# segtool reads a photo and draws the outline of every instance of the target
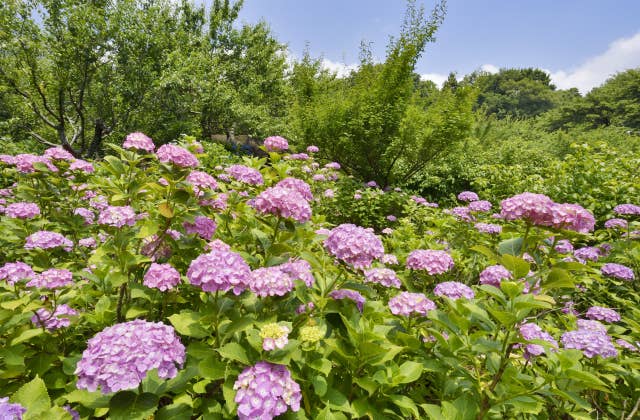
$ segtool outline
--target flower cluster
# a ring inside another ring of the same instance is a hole
[[[502,280],[507,280],[512,278],[512,274],[502,265],[493,265],[485,268],[480,274],[480,284],[486,284],[494,286],[499,288]]]
[[[600,257],[601,251],[596,247],[581,247],[583,248],[576,249],[573,254],[576,259],[580,262],[584,264],[588,261],[597,261]]]
[[[292,260],[279,266],[280,270],[287,274],[293,280],[300,280],[304,282],[308,287],[312,287],[315,282],[315,280],[311,270],[311,265],[305,260],[300,259],[298,260]]]
[[[464,191],[460,193],[459,193],[457,197],[459,201],[470,202],[476,201],[479,199],[478,195],[474,192],[468,191]]]
[[[583,354],[590,359],[597,355],[598,355],[604,358],[611,357],[616,357],[618,353],[612,343],[610,336],[604,331],[585,329],[579,329],[564,333],[561,338],[561,342],[565,348],[582,350]]]
[[[252,292],[261,297],[272,296],[283,296],[288,293],[293,289],[294,285],[293,279],[287,273],[282,270],[280,266],[275,266],[271,267],[267,267],[259,268],[251,272],[249,288]]]
[[[613,218],[606,221],[605,220],[604,227],[607,229],[626,229],[628,225],[628,222],[624,219],[617,218]]]
[[[73,214],[79,216],[83,218],[85,222],[85,225],[89,225],[93,224],[95,220],[95,216],[93,212],[93,211],[83,207],[79,207],[79,208],[74,209]]]
[[[280,136],[269,136],[264,141],[264,145],[267,151],[281,151],[289,149],[288,141],[284,138]]]
[[[28,219],[34,218],[40,214],[40,209],[38,205],[34,203],[24,202],[20,202],[9,204],[5,209],[5,215],[11,218]]]
[[[186,182],[192,185],[195,195],[198,197],[202,196],[205,193],[201,190],[209,189],[213,190],[218,188],[218,183],[214,177],[205,172],[195,170],[190,172],[186,179]]]
[[[95,169],[91,163],[81,159],[77,159],[72,162],[69,167],[69,170],[74,171],[81,171],[87,173],[92,173],[96,170]]]
[[[301,327],[299,331],[299,337],[301,341],[309,343],[314,343],[320,341],[324,337],[324,333],[321,328],[316,325],[306,325]]]
[[[136,214],[133,208],[129,206],[108,206],[101,211],[98,217],[98,224],[116,227],[120,228],[126,225],[130,226],[134,226],[137,220]]]
[[[623,215],[640,215],[640,207],[639,205],[629,204],[621,204],[616,206],[615,206],[613,210],[616,214]]]
[[[262,185],[264,182],[262,175],[258,170],[242,165],[235,164],[230,166],[226,168],[226,172],[232,177],[238,181],[251,185]]]
[[[169,264],[162,264],[152,263],[143,278],[143,284],[150,288],[156,288],[162,291],[165,291],[173,288],[180,283],[180,274],[174,267]]]
[[[46,149],[42,155],[43,156],[50,159],[57,160],[63,160],[72,161],[76,158],[70,153],[62,148],[63,147],[53,147]]]
[[[319,152],[319,148],[318,147],[314,145],[311,145],[307,147],[306,150],[308,153],[315,153]]]
[[[329,235],[324,242],[324,246],[332,255],[356,268],[365,268],[370,267],[373,260],[381,257],[384,253],[384,248],[380,239],[373,233],[372,229],[367,229],[351,224],[341,224],[330,231]]]
[[[469,210],[476,212],[488,212],[491,210],[492,206],[491,202],[484,200],[480,200],[476,201],[472,201],[468,206]]]
[[[582,233],[587,233],[593,230],[595,226],[595,218],[591,213],[579,205],[575,204],[563,203],[565,204],[555,204],[552,206],[551,219],[550,225],[554,227],[570,230]]]
[[[614,263],[605,263],[601,268],[601,273],[606,276],[628,281],[633,281],[635,277],[633,270],[623,265]]]
[[[33,270],[28,264],[21,262],[11,262],[6,264],[0,268],[0,280],[6,280],[9,285],[12,285],[21,280],[26,279],[32,279],[36,275]]]
[[[573,252],[574,248],[570,241],[565,239],[562,239],[557,242],[555,247],[555,251],[561,254],[569,254]]]
[[[4,397],[0,399],[0,419],[7,420],[21,420],[24,413],[28,410],[19,403],[9,403],[9,397]]]
[[[374,268],[364,272],[365,282],[376,283],[386,287],[401,288],[401,283],[394,270],[386,268]]]
[[[307,222],[311,217],[311,208],[306,199],[295,190],[276,186],[268,188],[259,194],[255,199],[251,201],[251,206],[256,209],[259,213],[266,214],[272,214],[281,217],[290,218],[301,223]]]
[[[619,314],[614,310],[608,308],[597,306],[593,306],[588,309],[586,313],[586,317],[592,320],[596,320],[608,322],[618,322],[621,318]]]
[[[50,289],[54,289],[64,287],[73,284],[72,277],[73,279],[73,274],[69,270],[63,269],[49,269],[37,275],[27,283],[27,287],[32,287]]]
[[[480,232],[490,234],[500,234],[502,231],[502,226],[496,224],[482,223],[475,223],[474,227]]]
[[[524,219],[536,225],[548,225],[550,220],[554,203],[550,198],[545,195],[526,192],[506,199],[501,202],[501,216],[506,220]]]
[[[180,341],[173,328],[160,322],[156,323],[140,320],[135,320],[107,327],[88,341],[88,345],[77,365],[75,372],[78,376],[77,387],[81,389],[86,389],[92,392],[100,387],[103,394],[136,388],[146,376],[148,371],[156,369],[159,377],[165,379],[174,378],[177,374],[176,364],[182,366],[185,360],[185,348]]]
[[[39,231],[26,237],[25,249],[50,249],[58,247],[61,247],[65,250],[70,252],[73,247],[73,242],[57,232],[45,231]]]
[[[286,366],[262,361],[251,367],[245,368],[234,384],[233,389],[237,390],[235,401],[238,405],[238,416],[240,420],[264,419],[269,420],[286,412],[289,406],[295,413],[299,410],[302,396],[299,385],[291,378],[291,374]]]
[[[123,144],[123,148],[128,149],[134,149],[146,151],[151,153],[155,150],[155,146],[151,138],[140,132],[135,132],[127,135]]]
[[[79,313],[65,303],[57,306],[52,314],[49,310],[42,308],[36,310],[35,314],[31,319],[32,323],[39,327],[44,327],[50,331],[69,326],[70,322],[69,316],[74,316]]]
[[[184,222],[183,225],[187,234],[197,234],[202,238],[206,240],[211,240],[217,228],[217,225],[215,221],[211,219],[204,216],[196,216],[193,223],[188,222]]]
[[[310,187],[307,183],[300,179],[291,177],[288,177],[278,182],[274,187],[279,187],[295,191],[299,193],[305,200],[309,201],[313,200],[313,195]]]
[[[158,149],[156,153],[159,161],[163,163],[171,163],[179,167],[197,167],[199,163],[198,159],[189,151],[181,147],[169,144],[165,144]]]
[[[36,163],[42,163],[46,165],[49,170],[53,172],[57,172],[58,168],[52,164],[49,158],[42,156],[38,156],[31,154],[19,154],[14,157],[14,163],[19,172],[24,173],[31,173],[35,172],[35,168],[33,165]]]
[[[365,297],[363,295],[356,291],[348,289],[337,289],[329,292],[329,297],[337,300],[346,299],[353,300],[351,301],[355,302],[360,312],[362,312],[366,301]]]
[[[285,347],[288,342],[288,334],[290,331],[287,326],[282,326],[276,323],[271,323],[264,326],[260,329],[260,336],[263,340],[262,346],[264,351],[271,351],[277,349],[275,348],[281,349]]]
[[[286,161],[287,160],[299,160],[304,161],[309,159],[310,158],[308,154],[306,153],[294,153],[296,154],[292,154],[285,156]]]
[[[248,287],[251,279],[251,269],[240,255],[232,251],[219,247],[212,249],[209,253],[201,255],[192,261],[187,272],[187,277],[192,284],[199,287],[204,291],[213,292],[220,291],[225,292],[233,288],[234,294],[238,295]]]
[[[558,346],[557,341],[548,333],[544,331],[537,325],[533,323],[526,323],[521,325],[519,329],[521,335],[524,340],[541,340],[549,342],[553,347],[557,348]],[[529,358],[531,356],[538,356],[544,352],[544,346],[537,344],[528,344],[525,348],[525,358]]]
[[[425,250],[419,249],[411,252],[407,258],[406,263],[406,268],[417,270],[426,270],[429,275],[433,275],[445,273],[454,267],[454,262],[450,255],[446,252],[441,250]]]
[[[410,316],[413,312],[423,315],[427,315],[428,311],[437,309],[435,303],[429,299],[422,293],[401,292],[401,293],[390,299],[388,303],[391,312],[396,315]]]
[[[466,285],[462,283],[453,281],[443,282],[435,286],[434,290],[434,294],[438,296],[445,296],[451,299],[456,300],[460,298],[473,299],[475,295],[472,289]]]

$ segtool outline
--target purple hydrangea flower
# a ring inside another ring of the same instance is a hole
[[[187,277],[192,284],[200,288],[204,291],[213,292],[220,291],[224,292],[233,289],[234,294],[238,295],[248,287],[251,281],[251,269],[240,255],[232,251],[224,249],[220,247],[216,247],[207,254],[203,254],[192,261],[187,272]]]
[[[306,153],[294,153],[296,154],[292,154],[285,156],[285,159],[290,160],[299,160],[304,161],[309,159],[310,158],[308,154]]]
[[[244,165],[237,165],[232,165],[226,168],[226,172],[232,177],[238,181],[251,185],[262,185],[264,182],[263,178],[261,174],[258,170],[248,167]]]
[[[472,289],[466,285],[462,283],[453,281],[443,282],[435,286],[434,290],[434,294],[438,296],[445,296],[451,299],[456,300],[460,298],[473,299],[475,295]]]
[[[168,379],[177,376],[176,364],[182,366],[185,360],[185,348],[180,341],[173,328],[160,322],[156,323],[140,320],[135,320],[129,322],[121,323],[106,328],[88,341],[88,345],[77,365],[75,373],[78,377],[77,385],[78,389],[86,389],[92,392],[100,387],[103,394],[136,388],[146,376],[150,370],[157,369],[157,373],[160,378]]]
[[[601,268],[601,273],[606,276],[628,281],[634,281],[635,277],[633,270],[623,265],[614,263],[605,263]]]
[[[83,247],[92,248],[96,248],[97,244],[95,238],[91,237],[86,237],[88,238],[83,238],[78,241],[78,245]]]
[[[640,351],[640,343],[637,345],[632,344],[627,341],[623,339],[616,339],[616,344],[621,347],[627,350],[638,352]]]
[[[533,323],[526,323],[521,325],[519,329],[522,338],[526,340],[541,340],[549,342],[553,347],[557,348],[559,343],[548,333],[544,331],[537,325]],[[529,358],[531,356],[538,356],[544,353],[544,346],[537,344],[528,344],[525,348],[525,358]]]
[[[61,247],[65,250],[70,252],[73,247],[73,242],[57,232],[45,231],[39,231],[26,237],[25,249],[50,249],[58,247]]]
[[[251,206],[256,209],[259,213],[266,214],[271,214],[286,218],[290,218],[301,223],[307,222],[311,217],[311,208],[306,199],[295,190],[275,186],[268,188],[261,193],[251,202]]]
[[[5,420],[21,420],[24,413],[28,410],[19,403],[10,403],[8,397],[4,397],[0,399],[0,419]]]
[[[606,221],[605,220],[604,227],[607,229],[626,229],[628,225],[628,223],[626,220],[618,218],[614,218]]]
[[[600,250],[596,247],[582,247],[574,251],[574,256],[580,263],[584,264],[588,261],[597,261],[600,256]]]
[[[91,163],[81,159],[76,159],[71,164],[70,163],[69,170],[74,171],[81,171],[87,173],[91,173],[95,172],[95,169]]]
[[[6,206],[5,211],[6,216],[12,218],[26,219],[30,219],[34,218],[40,214],[40,209],[38,205],[34,203],[24,202],[17,203],[13,203]]]
[[[137,220],[136,214],[133,208],[129,206],[108,206],[101,211],[98,217],[98,224],[116,227],[120,228],[126,225],[130,226],[134,226]]]
[[[202,238],[206,240],[211,240],[217,228],[217,225],[215,221],[211,219],[204,216],[196,216],[193,223],[188,222],[184,222],[183,225],[187,234],[196,234]]]
[[[58,168],[54,166],[51,162],[49,158],[42,156],[38,156],[31,154],[17,154],[14,159],[14,163],[19,172],[24,173],[31,173],[35,172],[34,163],[42,163],[46,165],[51,172],[57,172]]]
[[[330,254],[356,268],[366,268],[370,267],[373,260],[381,257],[384,253],[384,248],[380,239],[373,233],[372,229],[367,229],[351,224],[342,224],[332,229],[323,244]]]
[[[51,159],[60,160],[65,160],[72,161],[76,158],[70,153],[62,148],[63,147],[51,147],[44,151],[43,156]]]
[[[324,168],[338,170],[342,167],[341,166],[338,162],[331,162],[323,166],[326,167]]]
[[[640,206],[632,204],[622,204],[615,206],[613,210],[616,214],[623,215],[640,215]]]
[[[353,198],[356,200],[360,200],[362,197],[362,195],[363,194],[355,192]]]
[[[150,288],[156,288],[162,291],[164,291],[172,289],[180,283],[180,274],[174,267],[169,264],[162,264],[152,263],[143,278],[143,284]]]
[[[584,355],[589,358],[593,358],[594,356],[598,355],[604,358],[611,357],[615,357],[619,354],[612,343],[610,336],[603,332],[583,329],[571,331],[562,334],[561,341],[565,348],[582,350]]]
[[[512,279],[512,275],[504,266],[500,265],[493,265],[484,269],[480,274],[480,284],[486,284],[494,286],[499,288],[502,280]]]
[[[28,264],[21,262],[11,262],[5,264],[0,270],[0,280],[6,280],[9,285],[12,285],[21,280],[26,279],[30,280],[36,276],[32,268]]]
[[[491,202],[490,202],[486,200],[480,200],[476,201],[473,201],[468,204],[469,211],[470,210],[474,212],[488,212],[491,210],[492,206]]]
[[[291,407],[292,411],[297,412],[300,408],[301,394],[299,385],[292,379],[289,371],[286,366],[261,361],[255,365],[244,369],[234,384],[233,389],[238,391],[234,400],[238,405],[238,416],[240,420],[271,419],[284,413]]]
[[[85,225],[91,225],[95,222],[95,217],[94,212],[86,208],[80,207],[81,208],[76,208],[73,213],[74,215],[78,215],[82,217],[85,221]]]
[[[49,269],[37,275],[27,283],[27,287],[32,287],[50,289],[54,289],[64,287],[73,284],[73,274],[69,270],[63,269]]]
[[[298,192],[304,199],[308,201],[312,201],[314,197],[312,193],[311,188],[307,183],[300,179],[291,177],[288,177],[278,182],[275,186],[276,187],[284,188]]]
[[[502,231],[502,226],[496,224],[482,223],[477,223],[473,226],[480,232],[490,234],[500,234]]]
[[[283,349],[288,342],[288,334],[290,331],[288,327],[283,325],[280,325],[276,323],[272,323],[264,326],[260,329],[260,336],[263,340],[263,350],[268,351],[272,351],[276,349]]]
[[[436,309],[436,304],[421,293],[401,292],[401,293],[390,299],[388,305],[391,312],[395,315],[410,316],[413,312],[423,315],[427,315],[428,312]]]
[[[293,280],[300,280],[304,282],[308,287],[312,287],[315,282],[314,276],[313,276],[310,263],[302,259],[297,260],[292,260],[279,266],[280,270],[287,274]]]
[[[323,194],[324,197],[327,198],[334,198],[335,196],[335,194],[333,190],[331,189],[326,189]]]
[[[552,209],[555,203],[550,198],[545,195],[526,192],[506,199],[501,202],[501,211],[500,215],[506,220],[511,220],[524,219],[534,224],[539,225],[548,226],[552,215]]]
[[[387,214],[386,219],[389,221],[393,222],[397,221],[397,217],[394,215],[388,215]]]
[[[594,230],[595,224],[595,218],[591,213],[579,205],[575,204],[563,203],[565,204],[555,204],[552,206],[550,226],[570,230],[582,233],[587,233]]]
[[[474,220],[470,213],[470,209],[471,208],[467,207],[458,206],[451,209],[447,211],[449,213],[455,216],[457,219],[465,221],[470,221]]]
[[[198,159],[189,151],[181,147],[169,144],[165,144],[158,149],[156,153],[159,161],[163,163],[171,163],[179,167],[197,167],[199,163]]]
[[[600,322],[595,320],[578,319],[576,320],[577,330],[585,330],[601,332],[607,334],[607,327]]]
[[[391,265],[397,265],[400,263],[399,262],[396,256],[392,254],[385,254],[380,257],[380,262],[384,264]]]
[[[376,181],[370,181],[366,183],[366,186],[369,187],[373,188],[378,187],[378,183],[377,185]]]
[[[284,138],[280,136],[269,136],[264,141],[264,145],[267,151],[273,152],[274,151],[281,151],[289,149],[288,141]]]
[[[425,250],[419,249],[411,252],[407,258],[406,263],[406,268],[417,270],[426,270],[429,275],[433,275],[445,273],[454,267],[454,262],[450,255],[447,252],[439,250]]]
[[[353,290],[347,289],[337,289],[329,292],[329,297],[338,300],[345,299],[349,299],[355,302],[360,312],[362,312],[366,300],[364,296],[358,292]]]
[[[283,296],[291,291],[294,287],[294,283],[292,278],[278,266],[271,267],[265,267],[256,269],[251,272],[251,279],[249,283],[249,288],[252,292],[261,297],[274,296]]]
[[[70,321],[69,316],[74,316],[78,314],[73,308],[65,304],[57,305],[52,315],[49,310],[42,308],[36,310],[36,314],[31,319],[32,323],[39,327],[44,326],[47,330],[52,331],[61,328],[70,326]]]
[[[413,196],[410,197],[414,202],[421,205],[425,205],[428,203],[426,199],[425,198],[413,195]]]
[[[374,268],[364,272],[365,282],[376,283],[386,287],[401,288],[401,283],[394,270],[386,268]]]
[[[190,172],[186,179],[186,182],[192,185],[195,194],[198,198],[204,194],[203,190],[209,189],[214,190],[218,188],[218,183],[214,177],[205,172],[195,170]]]
[[[590,319],[608,322],[617,322],[621,319],[619,314],[614,310],[608,308],[597,306],[593,306],[588,309],[586,313],[586,317]]]
[[[459,193],[457,197],[459,201],[470,202],[476,201],[479,199],[478,195],[474,192],[468,191],[464,191],[460,193]]]
[[[123,148],[128,149],[132,149],[143,150],[149,152],[154,152],[155,146],[151,138],[140,132],[135,132],[127,135],[123,144]]]
[[[391,228],[387,228],[389,227],[385,228],[380,232],[386,235],[390,235],[395,231]]]
[[[319,152],[319,148],[318,147],[314,145],[311,145],[307,147],[306,150],[308,153],[315,153]]]
[[[565,239],[562,239],[557,242],[555,247],[555,251],[561,254],[569,254],[573,252],[574,248],[570,241]]]

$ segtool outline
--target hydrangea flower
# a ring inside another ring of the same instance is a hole
[[[359,311],[362,312],[366,300],[364,296],[358,292],[354,290],[346,289],[337,289],[330,292],[328,296],[334,299],[338,300],[347,299],[351,300],[356,303]]]
[[[274,296],[283,296],[291,291],[294,287],[294,283],[291,277],[278,266],[271,267],[265,267],[256,269],[251,272],[251,279],[249,283],[249,288],[252,292],[261,297]]]
[[[611,277],[623,280],[630,281],[634,281],[635,277],[633,270],[623,265],[614,263],[605,263],[601,268],[601,272],[604,276]]]
[[[394,270],[386,268],[374,268],[364,272],[365,282],[376,283],[386,287],[401,288],[401,283]]]
[[[393,222],[397,221],[397,217],[394,215],[388,215],[387,214],[386,219],[389,221]]]
[[[570,331],[563,334],[561,338],[561,342],[565,348],[582,350],[583,354],[588,358],[592,358],[598,355],[604,358],[615,357],[619,354],[613,345],[610,337],[605,332],[581,329],[580,330]]]
[[[101,211],[98,217],[98,224],[116,227],[120,228],[126,225],[130,226],[134,226],[137,220],[136,214],[134,210],[131,206],[108,206]]]
[[[597,306],[593,306],[588,309],[586,313],[586,317],[590,319],[608,322],[617,322],[621,319],[619,314],[614,310],[608,308]]]
[[[299,193],[305,200],[310,201],[314,198],[312,193],[311,188],[307,183],[300,179],[291,177],[288,177],[278,182],[274,187],[279,187],[295,191]]]
[[[512,275],[504,266],[500,265],[493,265],[484,269],[480,274],[480,284],[486,284],[494,286],[499,288],[502,280],[512,279]]]
[[[28,410],[19,403],[10,403],[8,397],[4,397],[0,399],[0,419],[5,420],[21,420],[24,413]]]
[[[584,264],[588,261],[597,261],[600,256],[600,250],[596,247],[582,247],[574,251],[574,256],[580,263]]]
[[[155,146],[151,138],[140,132],[135,132],[127,135],[123,144],[123,148],[128,149],[134,149],[146,151],[151,153],[155,150]]]
[[[338,162],[331,162],[329,163],[324,165],[325,168],[330,169],[338,170],[342,167],[341,166]]]
[[[225,292],[233,288],[234,294],[238,295],[248,287],[251,281],[251,269],[240,255],[230,250],[227,250],[220,247],[216,247],[206,254],[201,255],[192,261],[187,272],[187,277],[191,284],[200,288],[204,291],[213,292],[220,291]]]
[[[271,351],[277,349],[283,349],[288,342],[288,334],[290,331],[287,326],[280,325],[276,323],[271,323],[264,326],[260,329],[260,336],[263,340],[263,350],[267,351]]]
[[[395,315],[409,316],[414,312],[421,315],[427,315],[428,312],[436,309],[436,304],[421,293],[401,292],[401,293],[390,299],[388,305],[391,312]]]
[[[450,255],[446,252],[441,250],[427,250],[419,249],[411,252],[407,258],[406,263],[406,268],[417,270],[426,270],[429,275],[435,275],[445,273],[454,267],[454,262]]]
[[[93,224],[95,220],[95,216],[93,212],[89,209],[81,207],[74,209],[73,214],[76,215],[81,216],[85,221],[85,225],[89,225]]]
[[[33,270],[28,264],[21,262],[10,262],[4,264],[0,270],[0,280],[6,280],[9,285],[12,285],[21,280],[26,279],[30,280],[36,275]]]
[[[94,392],[99,386],[103,394],[136,388],[146,376],[150,370],[157,369],[157,373],[160,378],[169,379],[177,375],[176,364],[181,367],[185,360],[185,349],[173,328],[160,322],[156,323],[143,320],[134,320],[105,328],[88,341],[88,345],[77,365],[75,372],[78,376],[77,387]]]
[[[261,174],[258,170],[248,167],[244,165],[237,165],[232,165],[226,168],[226,172],[232,177],[238,181],[251,185],[262,185],[264,182],[263,178]]]
[[[156,288],[162,291],[165,291],[173,288],[180,283],[180,274],[174,267],[169,264],[162,264],[152,263],[143,278],[143,284],[150,288]]]
[[[594,230],[595,224],[595,218],[591,213],[579,205],[565,203],[563,204],[554,204],[551,209],[551,226],[583,233],[587,233]]]
[[[195,170],[190,172],[186,179],[186,182],[192,185],[196,197],[200,197],[204,194],[203,190],[209,189],[214,190],[218,188],[218,183],[214,177],[205,172]]]
[[[627,350],[638,352],[640,351],[640,344],[636,346],[637,345],[632,344],[627,341],[623,339],[616,339],[616,344],[621,347]]]
[[[323,194],[324,197],[327,198],[334,198],[335,196],[335,194],[333,190],[331,189],[326,189]]]
[[[320,327],[316,325],[306,325],[301,327],[299,331],[299,337],[302,342],[311,343],[316,343],[324,338],[324,334]]]
[[[500,234],[502,231],[502,226],[496,224],[482,223],[475,223],[474,227],[478,231],[482,233],[493,234]]]
[[[378,187],[378,183],[377,185],[376,181],[370,181],[366,183],[366,186],[369,187],[374,188]]]
[[[522,338],[526,340],[543,340],[549,342],[553,347],[557,348],[559,343],[548,333],[544,331],[537,325],[533,323],[526,323],[521,325],[519,329]],[[531,356],[538,356],[544,353],[544,346],[537,344],[528,344],[525,348],[525,358],[529,358]]]
[[[628,225],[628,222],[624,219],[617,218],[613,218],[606,221],[605,220],[604,227],[607,229],[626,229]]]
[[[391,228],[387,228],[389,227],[385,228],[380,232],[386,235],[390,235],[395,231]]]
[[[341,224],[330,231],[328,236],[323,243],[325,248],[335,257],[356,268],[366,268],[370,267],[373,260],[381,257],[384,253],[384,248],[380,239],[374,234],[372,229],[367,229],[351,224]]]
[[[295,413],[299,410],[302,396],[299,385],[292,379],[289,371],[286,366],[261,361],[255,365],[244,369],[234,384],[233,389],[237,390],[235,401],[238,405],[238,416],[240,420],[249,420],[260,419],[269,420],[286,412],[289,406]]]
[[[55,147],[51,147],[44,151],[43,156],[47,158],[58,160],[65,160],[72,161],[76,158],[70,153],[61,147],[57,146]]]
[[[264,145],[267,151],[281,151],[289,149],[288,141],[284,138],[280,136],[269,136],[264,141]]]
[[[315,153],[319,152],[319,148],[318,147],[314,145],[311,145],[307,147],[306,150],[308,153]]]
[[[74,171],[81,171],[87,173],[91,173],[95,172],[95,168],[94,167],[91,163],[81,159],[76,159],[70,164],[69,169],[69,170]]]
[[[459,206],[451,209],[447,211],[446,212],[451,214],[455,216],[457,219],[465,221],[470,221],[474,220],[470,213],[470,208],[468,207],[463,207]]]
[[[299,160],[304,161],[309,159],[310,158],[308,154],[306,153],[294,153],[296,154],[292,154],[285,156],[285,159],[290,160]]]
[[[545,195],[526,192],[506,199],[501,202],[501,211],[500,215],[506,220],[512,220],[523,219],[537,225],[548,226],[552,215],[552,209],[555,203],[550,198]]]
[[[473,299],[475,295],[472,289],[466,285],[462,283],[453,281],[443,282],[435,286],[434,290],[434,294],[438,296],[445,296],[451,299],[456,300],[460,298]]]
[[[301,223],[307,222],[311,217],[311,208],[306,199],[295,190],[275,186],[268,188],[262,192],[251,202],[251,206],[256,209],[259,213],[266,214],[272,214],[281,217],[290,218]]]
[[[488,212],[491,210],[492,206],[491,202],[490,202],[486,200],[480,200],[476,201],[471,201],[468,205],[469,210],[476,212]]]
[[[569,254],[573,252],[574,248],[570,241],[565,239],[562,239],[557,242],[555,247],[555,251],[561,254]]]
[[[459,193],[457,197],[459,201],[470,202],[477,201],[479,198],[477,194],[473,192],[469,191],[464,191],[460,193]]]
[[[206,240],[211,240],[217,228],[217,225],[215,221],[211,219],[204,216],[196,216],[193,223],[188,222],[184,222],[183,225],[187,234],[196,234],[202,238]]]
[[[391,265],[397,265],[400,263],[399,262],[396,256],[392,254],[383,254],[380,258],[380,262],[384,264]]]
[[[52,164],[49,158],[42,156],[38,156],[31,154],[17,154],[14,159],[14,163],[18,171],[22,173],[31,173],[35,172],[34,163],[41,163],[45,164],[50,171],[54,172],[58,172],[58,168]]]
[[[86,237],[88,238],[83,238],[78,241],[78,245],[83,247],[92,248],[96,248],[97,244],[95,238],[91,237]]]
[[[178,146],[169,144],[165,144],[158,149],[156,153],[159,161],[163,163],[170,163],[180,167],[196,167],[200,164],[198,160],[190,151]]]
[[[50,249],[60,247],[67,251],[71,251],[73,247],[73,242],[57,232],[45,231],[39,231],[26,237],[25,249]]]
[[[67,327],[70,325],[70,321],[69,316],[74,316],[79,313],[65,303],[57,306],[52,315],[49,310],[42,308],[36,310],[36,314],[31,318],[32,323],[39,327],[45,327],[48,331],[53,331],[60,328]]]
[[[73,284],[73,275],[71,271],[64,269],[49,269],[37,275],[27,283],[27,287],[33,287],[49,289],[54,289],[68,286]]]
[[[300,280],[304,282],[308,287],[312,287],[315,282],[310,263],[308,261],[301,259],[296,260],[292,260],[279,266],[280,270],[287,274],[293,280]]]
[[[640,215],[640,206],[632,204],[622,204],[615,206],[613,210],[615,214],[624,215]]]
[[[39,215],[40,215],[40,209],[38,205],[34,203],[24,202],[20,202],[16,203],[13,203],[6,206],[5,211],[6,216],[11,218],[28,219],[32,219]]]
[[[576,320],[577,330],[586,330],[599,332],[607,334],[607,327],[599,321],[595,320],[578,319]]]

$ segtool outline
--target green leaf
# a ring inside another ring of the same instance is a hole
[[[510,271],[511,271],[516,279],[526,277],[530,270],[530,264],[522,258],[517,257],[513,255],[506,254],[501,256],[500,260],[499,260],[502,265]]]
[[[491,262],[498,261],[498,255],[492,250],[485,246],[481,245],[477,245],[472,247],[471,246],[470,250],[475,251],[487,257]]]
[[[176,403],[165,406],[158,410],[158,411],[154,417],[155,420],[166,420],[187,419],[191,418],[193,414],[193,409],[186,404],[183,403],[175,404]]]
[[[78,389],[71,392],[64,397],[70,403],[79,403],[85,407],[93,409],[100,408],[108,407],[109,405],[110,395],[104,395],[98,391],[92,392],[82,389],[83,390]]]
[[[315,392],[319,397],[323,397],[326,393],[327,391],[327,384],[326,380],[323,376],[317,375],[312,378],[312,383],[314,387]]]
[[[376,381],[368,377],[362,377],[358,378],[354,378],[353,381],[359,386],[367,391],[370,397],[380,386]]]
[[[389,397],[392,402],[396,405],[401,408],[403,414],[410,413],[415,418],[419,418],[420,414],[416,405],[412,399],[403,395],[399,395],[390,395]]]
[[[30,300],[30,296],[29,295],[25,295],[19,299],[6,301],[1,303],[0,306],[1,307],[5,309],[12,310],[12,311],[22,305],[26,305],[29,301]]]
[[[245,365],[251,364],[244,348],[240,344],[234,342],[228,343],[216,351],[223,357],[232,360],[237,361]]]
[[[146,419],[152,415],[156,410],[159,400],[157,395],[150,393],[146,393],[138,394],[132,391],[121,391],[114,395],[109,402],[109,409],[110,419],[115,420],[127,420]]]
[[[547,278],[547,280],[542,283],[541,287],[545,290],[560,288],[566,288],[575,289],[575,282],[573,278],[570,273],[566,270],[559,268],[554,267],[551,270]]]
[[[174,314],[168,317],[169,320],[176,330],[181,334],[189,337],[202,338],[209,336],[210,334],[199,322],[200,316],[197,312],[189,311],[183,311],[178,314]]]
[[[34,328],[36,329],[32,329],[26,330],[21,333],[10,342],[12,346],[29,340],[34,337],[38,336],[44,333],[43,329],[41,328]]]
[[[19,403],[26,408],[25,418],[35,416],[48,410],[51,406],[51,402],[44,382],[38,375],[33,380],[25,384],[16,391],[12,398],[13,402]]]
[[[162,202],[158,207],[158,212],[164,217],[168,219],[170,219],[174,217],[174,213],[169,203],[167,202]]]
[[[226,365],[219,358],[213,355],[201,361],[198,365],[200,376],[213,380],[223,379],[225,375]]]
[[[393,381],[394,385],[404,384],[413,382],[419,379],[423,371],[423,366],[421,363],[410,361],[405,361],[399,368],[399,376],[394,377]]]
[[[328,376],[331,371],[332,367],[332,362],[325,358],[319,358],[308,363],[309,367],[310,367],[322,373],[326,376]]]
[[[517,237],[500,242],[498,246],[498,251],[500,255],[520,255],[523,243],[523,238]]]

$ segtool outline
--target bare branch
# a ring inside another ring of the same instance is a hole
[[[37,140],[37,141],[50,146],[55,147],[60,146],[58,145],[48,141],[35,132],[32,131],[28,133]]]

